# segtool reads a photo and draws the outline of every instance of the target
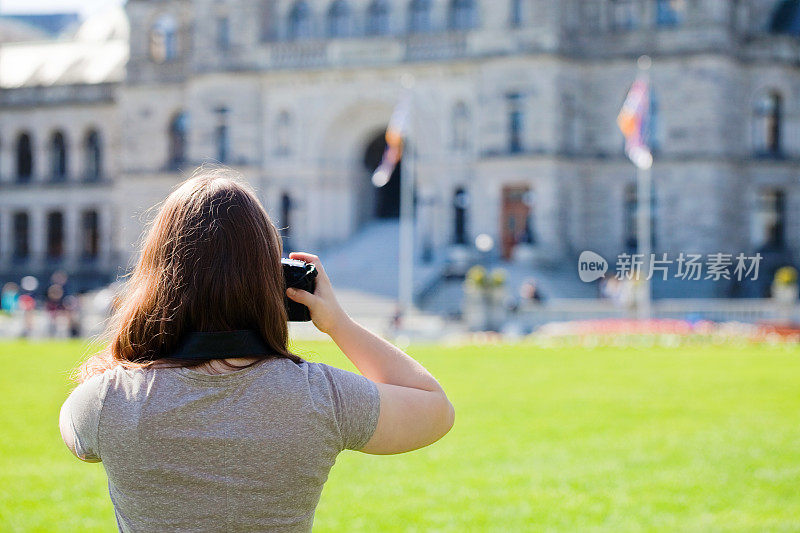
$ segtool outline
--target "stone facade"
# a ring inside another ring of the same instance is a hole
[[[610,258],[632,248],[630,187],[635,183],[635,169],[624,156],[615,118],[636,72],[636,58],[645,52],[652,57],[655,251],[751,253],[770,245],[794,259],[800,250],[800,73],[798,36],[775,33],[775,0],[675,0],[365,1],[128,0],[130,54],[125,79],[107,85],[4,88],[0,105],[0,181],[0,278],[16,277],[28,265],[12,260],[12,211],[30,209],[33,259],[43,250],[43,218],[50,205],[63,204],[68,227],[88,204],[101,206],[102,267],[109,275],[129,263],[149,209],[200,162],[222,160],[250,180],[295,249],[317,249],[344,243],[375,216],[379,195],[370,184],[367,148],[381,135],[398,100],[406,93],[401,81],[413,75],[413,117],[410,138],[415,157],[419,233],[442,255],[457,241],[469,243],[481,232],[494,236],[497,254],[511,251],[516,240],[531,240],[540,264],[569,265],[586,248]],[[91,184],[14,183],[14,137],[23,126],[34,132],[36,161],[48,161],[43,141],[58,124],[67,124],[74,139],[92,122],[104,126],[107,180]],[[707,295],[724,295],[729,288],[719,285],[703,288]],[[74,256],[74,242],[67,240],[67,256]],[[464,191],[469,202],[453,202]]]

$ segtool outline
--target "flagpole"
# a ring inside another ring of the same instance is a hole
[[[637,202],[638,206],[637,231],[637,244],[638,252],[642,258],[642,270],[639,276],[639,290],[638,315],[640,319],[651,319],[651,285],[649,277],[649,272],[652,249],[652,244],[651,240],[652,232],[651,226],[652,222],[651,206],[652,184],[652,163],[645,165],[637,165]],[[649,92],[649,71],[651,64],[651,59],[647,56],[641,56],[637,62],[640,76],[644,80]],[[650,111],[650,103],[648,98],[648,115]]]
[[[414,79],[412,75],[407,75],[400,81],[407,92],[408,104],[408,115],[405,121],[405,133],[403,137],[403,151],[400,163],[400,219],[398,285],[398,300],[401,311],[404,317],[412,310],[414,303],[413,279],[415,238],[414,223],[414,202],[416,183],[416,146],[410,141],[416,133],[414,128],[415,124]]]
[[[642,258],[642,270],[639,277],[640,284],[639,299],[639,318],[646,319],[651,318],[651,289],[649,277],[650,260],[652,252],[651,231],[651,197],[652,177],[650,168],[637,168],[637,175],[638,211],[637,232],[638,252]]]
[[[400,232],[399,255],[398,299],[403,316],[410,312],[413,306],[414,226],[414,201],[416,176],[414,160],[415,156],[415,148],[406,140],[400,163],[401,167],[400,200]]]

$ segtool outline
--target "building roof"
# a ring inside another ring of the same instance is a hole
[[[128,36],[129,32],[127,19],[122,8],[114,8],[88,18],[70,39],[28,41],[7,43],[0,47],[0,87],[5,89],[25,87],[78,84],[96,84],[122,81],[129,54]]]
[[[80,23],[80,17],[78,13],[48,13],[46,14],[9,14],[1,15],[0,19],[14,21],[21,23],[36,29],[48,37],[54,38],[75,30]]]
[[[47,39],[48,35],[40,29],[20,20],[0,16],[0,43],[39,40]]]

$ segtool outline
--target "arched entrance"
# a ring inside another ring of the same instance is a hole
[[[382,131],[373,137],[367,145],[364,155],[363,162],[365,170],[364,187],[372,188],[373,193],[366,196],[372,198],[371,216],[380,219],[398,218],[400,213],[401,165],[398,163],[388,183],[381,188],[375,188],[372,184],[371,180],[373,172],[377,169],[381,162],[383,154],[386,148],[385,133]],[[366,205],[364,209],[371,209]]]

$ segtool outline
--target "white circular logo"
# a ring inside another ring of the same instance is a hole
[[[587,250],[581,253],[578,260],[578,275],[583,282],[591,282],[603,277],[608,269],[608,263],[602,256],[592,251]]]

